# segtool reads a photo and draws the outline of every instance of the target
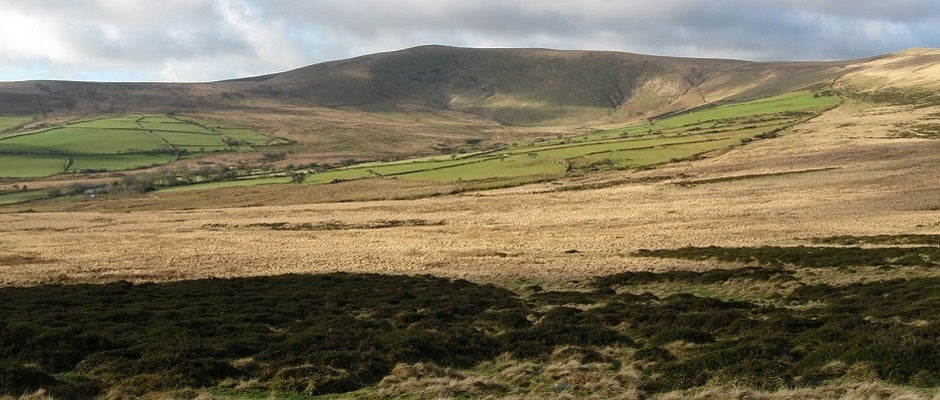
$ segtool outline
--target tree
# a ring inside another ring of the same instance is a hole
[[[291,172],[290,173],[291,183],[298,184],[299,184],[303,183],[306,178],[307,174],[302,172],[293,171]]]

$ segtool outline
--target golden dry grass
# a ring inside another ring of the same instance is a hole
[[[896,124],[914,120],[937,109],[875,106],[850,103],[797,127],[778,138],[751,143],[699,160],[676,163],[650,170],[615,172],[507,189],[407,200],[327,202],[357,193],[363,198],[396,198],[397,189],[420,197],[448,189],[432,186],[397,187],[400,183],[375,180],[342,186],[305,188],[261,187],[183,195],[160,194],[139,199],[122,199],[76,204],[55,202],[6,209],[36,208],[39,212],[0,214],[0,285],[25,285],[54,282],[149,281],[305,272],[346,271],[441,275],[485,281],[517,282],[573,279],[628,270],[706,269],[713,263],[636,258],[629,255],[636,249],[715,245],[797,244],[800,237],[940,232],[940,180],[935,178],[940,162],[940,140],[893,137],[888,130]],[[253,223],[321,224],[332,220],[349,225],[408,219],[440,222],[444,225],[304,231],[246,228]],[[742,179],[690,185],[677,184],[686,181],[737,176]],[[802,172],[749,178],[754,174]],[[220,224],[235,228],[217,229]]]

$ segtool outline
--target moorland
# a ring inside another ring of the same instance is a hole
[[[33,81],[0,83],[0,396],[15,398],[689,398],[865,398],[930,399],[940,395],[940,295],[938,287],[940,256],[940,135],[940,50],[915,49],[859,60],[828,62],[754,62],[645,56],[627,53],[528,49],[467,49],[427,46],[320,64],[281,73],[219,82],[186,84]]]

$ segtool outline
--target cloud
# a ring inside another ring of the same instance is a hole
[[[318,0],[144,0],[35,0],[0,4],[0,79],[211,80],[277,72],[316,62],[431,43],[473,47],[537,47],[615,50],[667,55],[773,60],[858,58],[918,46],[940,47],[940,3],[934,0],[837,2],[820,0],[711,1],[699,0],[661,0],[653,2],[590,0],[478,0],[473,2],[450,0]]]

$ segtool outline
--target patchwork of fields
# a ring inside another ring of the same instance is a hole
[[[635,168],[659,164],[741,144],[757,138],[771,136],[777,131],[805,120],[838,103],[839,99],[831,93],[801,91],[749,102],[730,104],[681,114],[615,130],[600,131],[587,134],[515,143],[486,150],[389,162],[373,162],[308,173],[304,184],[319,184],[370,178],[386,178],[438,182],[469,182],[483,187],[518,184],[545,180],[588,171]],[[224,186],[250,186],[262,183],[247,179],[228,183]],[[188,186],[183,190],[210,189],[218,187],[218,183]],[[269,175],[263,183],[285,183],[289,179],[273,179]]]
[[[10,134],[0,138],[0,177],[11,178],[24,178],[50,176],[60,173],[118,171],[164,164],[182,158],[210,152],[251,150],[253,146],[273,144],[273,139],[245,128],[212,121],[179,118],[172,116],[146,115],[127,115],[116,117],[71,123],[46,129]]]
[[[21,203],[39,196],[46,200],[0,207],[0,308],[0,399],[71,398],[335,399],[372,398],[586,398],[931,399],[940,396],[940,350],[937,345],[940,268],[940,183],[935,179],[940,143],[927,137],[899,133],[940,115],[940,107],[870,104],[824,92],[801,91],[749,102],[705,107],[614,129],[485,147],[466,144],[474,150],[391,162],[289,167],[296,159],[265,156],[266,167],[248,166],[226,176],[160,177],[172,168],[126,174],[127,181],[151,179],[150,186],[132,193],[123,179],[101,196],[71,196],[39,181],[16,180],[0,203]],[[0,170],[19,168],[37,176],[70,171],[122,169],[132,164],[157,164],[213,151],[241,151],[269,140],[247,129],[173,117],[134,115],[75,123],[31,133],[0,135]],[[101,176],[75,175],[96,184],[114,178]],[[535,182],[541,183],[484,192],[476,190]]]

